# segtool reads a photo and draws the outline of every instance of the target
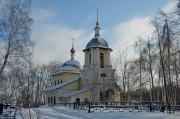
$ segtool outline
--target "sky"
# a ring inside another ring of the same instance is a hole
[[[157,15],[160,10],[168,11],[175,8],[175,1],[171,0],[32,0],[32,9],[31,16],[34,21],[31,27],[32,28],[31,39],[33,41],[35,41],[35,46],[33,50],[33,59],[36,64],[47,64],[52,61],[56,61],[62,63],[70,59],[70,50],[72,46],[72,37],[74,40],[74,46],[76,51],[75,55],[75,59],[79,61],[83,66],[84,60],[84,54],[82,50],[86,47],[87,43],[94,37],[94,29],[97,17],[97,8],[99,12],[98,16],[101,29],[101,37],[105,38],[109,46],[113,51],[111,56],[114,57],[119,51],[122,52],[128,48],[132,48],[135,41],[138,40],[138,37],[146,37],[151,33],[153,29],[150,23],[150,20]]]

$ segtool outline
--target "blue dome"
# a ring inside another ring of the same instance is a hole
[[[106,48],[110,48],[109,47],[107,43],[104,38],[100,37],[95,37],[89,41],[86,47],[86,49],[94,47]]]
[[[65,64],[64,62],[60,68],[61,71],[69,71],[80,70],[81,68],[80,63],[78,61],[74,60],[69,60],[65,62]]]

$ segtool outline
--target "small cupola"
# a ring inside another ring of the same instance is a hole
[[[60,68],[61,71],[71,71],[80,70],[81,68],[80,63],[74,59],[75,53],[74,44],[73,40],[74,42],[74,39],[72,39],[72,48],[70,50],[71,55],[71,59],[62,64],[62,66]]]
[[[72,39],[72,47],[70,51],[71,55],[71,60],[74,60],[75,51],[74,46],[74,39]]]

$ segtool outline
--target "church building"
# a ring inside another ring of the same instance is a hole
[[[114,77],[115,71],[116,70],[112,68],[111,61],[111,54],[112,50],[108,45],[108,44],[105,39],[100,36],[100,29],[101,29],[99,25],[98,18],[94,29],[95,33],[94,38],[91,39],[88,43],[83,51],[85,55],[84,60],[85,58],[84,64],[82,69],[79,62],[75,60],[74,55],[75,57],[75,52],[74,45],[72,45],[72,47],[70,51],[71,55],[71,59],[67,61],[60,66],[59,70],[52,74],[52,82],[53,82],[51,86],[44,90],[46,96],[45,103],[46,104],[51,104],[62,103],[67,102],[68,103],[88,101],[95,102],[105,101],[107,102],[120,101],[120,89],[118,85],[117,85]]]

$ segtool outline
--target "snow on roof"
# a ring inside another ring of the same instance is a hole
[[[61,65],[60,70],[64,71],[68,71],[79,70],[81,69],[80,63],[77,61],[73,59],[72,59],[70,60],[69,60],[62,64],[62,67]]]
[[[80,71],[63,71],[59,70],[57,71],[51,75],[51,76],[62,73],[80,73]]]
[[[84,89],[83,89],[71,92],[63,95],[63,97],[70,97],[77,94],[90,90],[92,88],[86,88]]]
[[[69,80],[64,82],[57,85],[52,86],[44,90],[44,92],[46,92],[51,91],[66,85],[75,81],[79,80],[81,78],[79,77],[74,77],[76,78],[69,79]]]

